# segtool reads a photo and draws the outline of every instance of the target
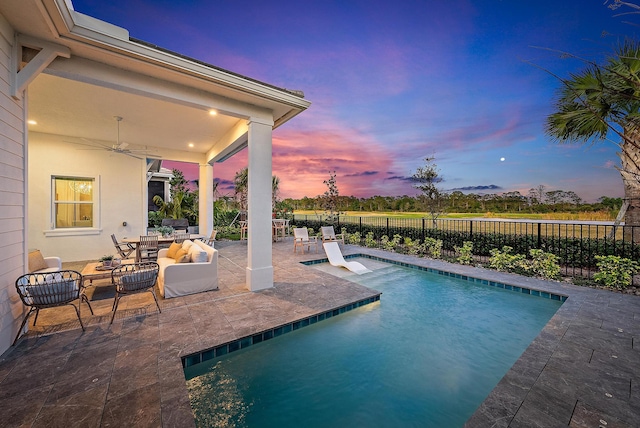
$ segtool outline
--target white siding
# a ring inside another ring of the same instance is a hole
[[[15,101],[10,95],[10,61],[14,39],[14,31],[2,15],[0,15],[0,354],[11,346],[23,313],[23,306],[16,293],[14,284],[17,277],[23,273],[25,268],[25,181],[26,173],[25,169],[24,100]]]

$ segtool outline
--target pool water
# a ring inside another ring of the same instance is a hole
[[[242,427],[333,427],[340,426],[369,427],[416,426],[461,427],[558,309],[562,302],[477,284],[463,280],[392,265],[369,274],[348,277],[383,293],[380,303],[370,304],[266,342],[184,369],[197,425],[201,427],[227,426]]]

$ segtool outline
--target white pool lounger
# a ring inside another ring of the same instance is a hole
[[[343,267],[359,275],[370,272],[373,272],[367,268],[359,262],[347,262],[344,258],[337,242],[328,242],[323,244],[324,249],[326,253],[330,264],[333,266]]]

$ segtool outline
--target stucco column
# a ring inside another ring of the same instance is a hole
[[[209,164],[201,164],[199,167],[199,196],[198,194],[199,202],[199,233],[206,236],[208,238],[213,228],[213,203],[214,199],[213,190],[213,166]]]
[[[273,287],[272,242],[271,200],[272,186],[272,132],[273,122],[251,118],[248,124],[248,259],[248,265],[246,269],[246,283],[249,290],[256,291]]]

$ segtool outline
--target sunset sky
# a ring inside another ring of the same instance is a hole
[[[615,141],[583,146],[555,144],[543,134],[544,122],[553,107],[553,94],[561,83],[548,72],[564,77],[583,68],[584,62],[561,53],[566,52],[590,60],[602,60],[624,36],[635,36],[636,27],[624,21],[640,21],[633,16],[619,17],[600,0],[524,1],[511,0],[351,1],[268,1],[72,0],[75,10],[128,29],[131,36],[209,63],[284,88],[302,90],[312,103],[308,110],[273,132],[273,171],[280,179],[281,197],[315,197],[327,189],[323,182],[335,169],[340,194],[359,196],[416,194],[408,179],[423,162],[424,157],[434,155],[443,178],[442,189],[478,193],[522,192],[542,184],[550,190],[572,190],[589,202],[602,196],[619,197],[623,195]],[[233,174],[246,165],[246,152],[213,167],[223,193],[231,194]],[[184,167],[186,178],[197,178],[197,168]]]

